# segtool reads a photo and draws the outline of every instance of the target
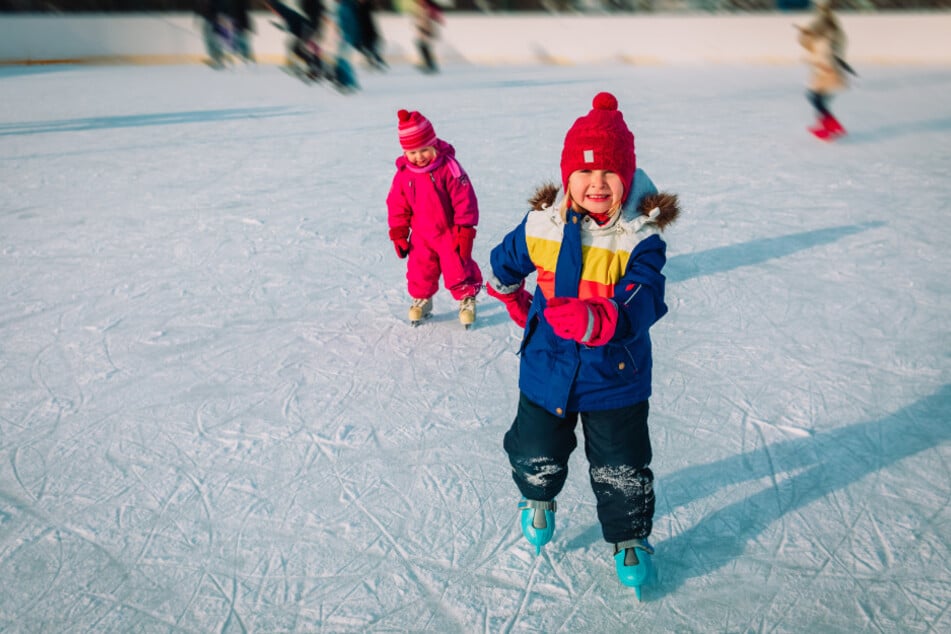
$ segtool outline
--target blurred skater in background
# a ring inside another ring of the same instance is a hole
[[[254,63],[254,58],[251,48],[250,35],[254,30],[249,11],[250,0],[230,0],[230,11],[232,27],[231,36],[231,43],[232,49],[245,63]]]
[[[444,19],[441,8],[432,0],[414,0],[413,9],[413,17],[417,35],[416,43],[422,62],[418,68],[425,73],[435,73],[439,70],[433,51],[433,47],[439,34],[438,30],[439,26],[444,23]]]
[[[319,42],[322,34],[322,22],[325,10],[321,0],[302,0],[300,4],[301,12],[296,11],[279,0],[266,0],[268,8],[281,18],[283,24],[275,24],[289,34],[286,44],[287,55],[285,70],[305,80],[314,81],[325,77],[325,71],[320,54]]]
[[[254,63],[254,58],[251,50],[249,33],[254,32],[248,9],[249,0],[197,0],[195,13],[203,19],[202,36],[209,59],[205,62],[214,69],[224,68],[230,56],[237,57],[247,63]]]
[[[202,33],[203,41],[208,58],[205,62],[213,68],[222,68],[224,64],[224,50],[221,38],[219,21],[220,17],[222,0],[197,0],[195,8],[195,13],[202,18]]]
[[[356,13],[360,36],[360,40],[356,48],[365,58],[371,67],[378,70],[385,70],[388,66],[380,52],[382,41],[374,16],[375,0],[356,0]]]
[[[807,129],[819,139],[830,141],[845,135],[845,130],[829,108],[833,94],[847,87],[846,72],[855,73],[844,59],[846,36],[832,10],[832,0],[816,0],[816,17],[805,27],[796,25],[799,44],[806,50],[810,73],[807,96],[816,113],[817,124]]]
[[[359,88],[355,72],[350,61],[353,50],[361,47],[362,35],[359,17],[358,0],[337,0],[337,22],[339,37],[335,63],[334,77],[339,89],[346,92],[352,92]]]

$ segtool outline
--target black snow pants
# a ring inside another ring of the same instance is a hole
[[[513,478],[522,496],[529,500],[552,501],[561,491],[567,478],[569,457],[577,445],[575,430],[579,416],[582,422],[590,482],[597,501],[597,511],[604,539],[614,544],[636,538],[645,538],[651,533],[655,502],[652,472],[649,468],[652,456],[647,420],[649,411],[648,401],[622,408],[602,411],[571,412],[564,418],[559,418],[520,394],[517,416],[504,438],[504,446],[513,470]]]

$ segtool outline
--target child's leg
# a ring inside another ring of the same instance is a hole
[[[828,110],[827,103],[827,96],[821,93],[814,91],[807,91],[807,98],[820,117],[826,117],[831,116],[831,112]]]
[[[646,538],[651,533],[655,502],[652,471],[648,468],[652,454],[647,422],[649,409],[648,401],[644,401],[633,406],[611,410],[582,413],[586,452],[589,462],[591,485],[598,502],[597,509],[605,540],[615,544],[637,538]]]
[[[407,263],[407,275],[408,291],[411,297],[419,299],[429,298],[436,294],[441,272],[438,254],[434,251],[422,240],[414,241],[409,252]]]
[[[523,497],[530,500],[551,501],[561,492],[568,474],[568,458],[577,445],[575,430],[577,415],[570,415],[562,420],[520,394],[520,398],[516,417],[504,438],[504,446],[513,469],[513,478]]]
[[[466,297],[472,297],[477,295],[483,284],[483,279],[481,271],[477,263],[471,258],[467,261],[462,261],[455,250],[450,250],[448,254],[444,254],[441,259],[441,265],[445,285],[455,300],[460,300]]]

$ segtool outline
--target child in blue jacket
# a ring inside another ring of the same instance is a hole
[[[647,422],[651,387],[651,347],[649,328],[668,311],[664,301],[666,248],[660,232],[680,214],[676,195],[660,194],[646,174],[636,167],[634,139],[612,94],[600,93],[593,99],[593,109],[575,122],[566,135],[561,158],[563,198],[556,202],[559,191],[555,185],[542,186],[531,201],[533,209],[492,251],[488,293],[504,302],[512,319],[525,328],[520,352],[519,401],[516,416],[503,441],[522,500],[519,507],[523,534],[538,550],[553,538],[556,500],[566,480],[569,456],[577,445],[575,429],[580,416],[598,516],[605,540],[613,544],[619,581],[639,591],[651,571],[649,538],[654,510],[653,475],[649,467],[652,454]],[[534,296],[524,289],[524,279],[537,272]]]

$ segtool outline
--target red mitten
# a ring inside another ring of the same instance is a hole
[[[467,261],[471,259],[472,255],[473,242],[476,235],[476,228],[469,226],[462,226],[456,225],[453,229],[454,248],[460,256],[463,261]]]
[[[406,258],[409,252],[410,247],[409,240],[410,232],[409,227],[403,226],[401,227],[394,227],[389,229],[389,237],[392,241],[397,254],[400,259]]]
[[[498,292],[490,283],[486,287],[487,293],[503,302],[512,320],[524,329],[527,322],[527,317],[533,301],[532,295],[524,289],[524,280],[516,291],[505,294]]]
[[[605,298],[593,298],[585,300],[555,297],[549,300],[543,314],[557,336],[591,346],[605,345],[611,338],[616,330],[618,318],[618,310],[613,301]]]

